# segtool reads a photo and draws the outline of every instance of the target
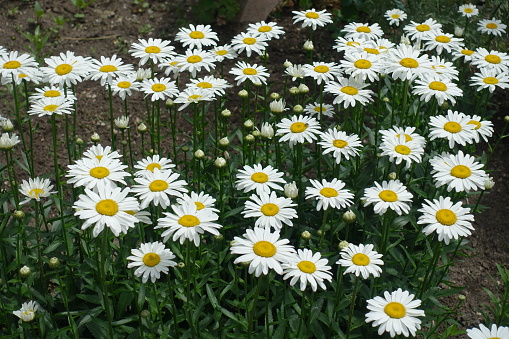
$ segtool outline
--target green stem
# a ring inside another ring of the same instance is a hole
[[[107,255],[109,248],[109,243],[108,236],[109,234],[107,230],[103,230],[102,239],[101,254],[100,263],[99,261],[102,290],[102,295],[106,313],[108,324],[108,330],[110,338],[114,338],[114,335],[112,322],[113,316],[109,298],[107,276],[107,271],[106,267]]]
[[[354,288],[352,294],[352,298],[351,302],[349,315],[348,320],[348,326],[346,339],[349,339],[350,337],[353,315],[355,307],[356,299],[359,287],[360,278],[357,275],[355,279]]]

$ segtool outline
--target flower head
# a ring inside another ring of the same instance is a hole
[[[145,79],[141,84],[141,89],[147,96],[151,96],[151,101],[162,100],[166,100],[167,98],[171,98],[175,97],[178,93],[178,89],[174,81],[166,78],[159,79],[155,78],[153,79]]]
[[[187,49],[184,55],[177,55],[173,60],[179,68],[179,72],[188,71],[190,72],[191,77],[195,77],[202,69],[202,68],[209,72],[215,68],[215,60],[210,52],[199,49]]]
[[[263,168],[261,164],[256,164],[252,167],[246,164],[242,169],[238,171],[236,184],[236,188],[243,191],[244,193],[256,190],[256,194],[260,195],[263,192],[270,193],[271,189],[278,190],[283,190],[283,188],[280,184],[284,184],[283,174],[269,165]]]
[[[9,137],[9,133],[2,133],[1,137],[0,138],[0,149],[4,150],[8,150],[10,149],[20,142],[20,141],[17,135],[13,134],[10,136]]]
[[[295,205],[290,198],[281,197],[277,197],[276,193],[273,190],[270,194],[263,192],[259,195],[252,194],[249,200],[245,202],[245,209],[241,212],[246,218],[253,217],[257,218],[255,223],[255,227],[263,227],[268,228],[273,227],[276,231],[280,231],[283,225],[293,226],[291,219],[297,218],[297,212],[293,207],[297,206]]]
[[[37,115],[40,117],[47,115],[52,116],[50,115],[58,114],[56,115],[71,114],[74,110],[73,101],[64,97],[56,97],[52,98],[50,97],[48,98],[43,98],[32,102],[29,110],[27,114],[33,115]]]
[[[381,185],[377,182],[375,182],[375,187],[366,188],[363,199],[366,201],[364,207],[372,203],[374,204],[374,212],[377,214],[384,214],[389,208],[395,211],[398,215],[407,214],[410,210],[410,205],[413,195],[407,191],[406,187],[398,180],[391,180],[387,181],[383,181]]]
[[[283,118],[280,123],[277,124],[278,130],[276,131],[276,135],[282,135],[279,142],[289,141],[290,147],[298,143],[311,142],[316,139],[319,132],[319,122],[314,118],[301,115],[297,116],[293,116],[289,119],[287,118]]]
[[[89,59],[79,56],[75,56],[73,52],[67,51],[66,53],[62,53],[58,56],[53,56],[45,59],[45,63],[49,66],[40,68],[44,74],[46,80],[51,84],[63,87],[64,84],[70,87],[85,79],[89,73],[90,65]]]
[[[502,23],[501,21],[494,18],[490,19],[492,20],[488,19],[479,20],[478,25],[478,29],[476,29],[482,33],[485,33],[489,35],[502,36],[502,34],[506,32],[507,25]]]
[[[301,291],[304,291],[309,283],[314,293],[317,291],[318,286],[325,291],[326,287],[323,280],[331,282],[332,278],[331,268],[328,264],[328,260],[321,257],[321,253],[319,252],[314,253],[308,249],[298,249],[296,254],[290,258],[289,263],[283,263],[283,279],[286,280],[290,278],[290,285],[292,286],[299,282]]]
[[[196,25],[190,24],[188,28],[180,28],[176,36],[175,40],[181,42],[183,46],[192,49],[196,48],[201,49],[204,47],[215,46],[217,45],[217,39],[218,41],[217,33],[213,32],[210,25]]]
[[[384,17],[388,20],[390,25],[392,25],[399,26],[400,22],[406,20],[407,16],[407,14],[403,11],[399,9],[390,9],[392,10],[387,10],[384,15]]]
[[[471,190],[483,189],[486,176],[485,170],[482,170],[483,164],[476,162],[474,157],[464,153],[460,150],[457,155],[449,154],[444,154],[440,156],[436,156],[430,160],[430,162],[433,168],[432,172],[437,188],[446,185],[448,193],[454,189],[457,192],[467,192]]]
[[[341,75],[342,73],[340,66],[333,62],[314,62],[311,64],[307,64],[303,65],[303,69],[305,76],[314,78],[317,83],[320,84],[323,82],[328,83]]]
[[[370,244],[366,245],[361,244],[357,246],[349,243],[348,247],[342,249],[341,254],[341,259],[335,263],[347,268],[343,274],[353,273],[357,276],[362,276],[363,279],[367,279],[371,275],[378,278],[382,272],[380,265],[385,264],[381,259],[383,255],[373,250],[374,245]]]
[[[377,23],[372,24],[362,23],[357,23],[353,22],[346,25],[342,30],[342,32],[345,32],[345,39],[351,38],[355,39],[372,40],[377,39],[382,37],[383,33],[382,29],[380,27]]]
[[[354,107],[358,103],[364,106],[365,105],[370,102],[373,101],[372,97],[374,93],[371,89],[364,89],[370,85],[354,77],[352,78],[339,78],[337,82],[330,82],[324,87],[325,92],[330,93],[336,95],[333,104],[338,104],[338,105],[342,103],[344,108],[348,108],[350,106]]]
[[[479,10],[476,5],[467,3],[459,6],[458,11],[463,16],[469,18],[475,16],[476,16],[479,14]]]
[[[493,339],[498,338],[502,339],[509,338],[509,327],[502,326],[498,326],[494,324],[489,328],[480,323],[479,328],[475,328],[467,329],[467,334],[469,338],[474,339]]]
[[[267,22],[262,21],[257,23],[251,24],[248,25],[247,32],[251,34],[257,34],[266,40],[275,39],[279,39],[279,37],[285,33],[283,29],[274,22],[265,23]]]
[[[41,198],[49,197],[51,193],[55,193],[55,191],[51,191],[54,187],[51,183],[49,179],[44,179],[37,177],[35,178],[31,178],[27,181],[23,180],[19,188],[20,193],[28,198],[23,201],[19,203],[22,204],[26,203],[32,200],[40,201]]]
[[[314,179],[310,179],[311,187],[307,187],[305,192],[307,200],[313,198],[317,200],[317,209],[318,211],[322,209],[327,210],[329,207],[338,209],[341,208],[347,208],[353,204],[354,195],[348,190],[344,189],[345,183],[335,178],[330,181],[330,182],[322,178],[322,182]]]
[[[243,32],[233,37],[231,44],[233,49],[239,54],[245,50],[247,57],[250,57],[253,52],[259,55],[263,53],[268,45],[265,38],[257,33],[247,32]]]
[[[107,58],[103,56],[98,60],[92,59],[90,65],[89,73],[88,77],[92,80],[100,80],[101,86],[108,85],[112,84],[114,79],[118,78],[120,76],[125,76],[132,72],[133,72],[133,66],[130,64],[124,64],[121,58],[118,58],[115,54],[111,58]]]
[[[292,11],[293,15],[293,24],[300,22],[302,22],[302,28],[310,26],[312,30],[316,30],[317,26],[323,27],[327,24],[332,23],[332,15],[325,10],[317,11],[313,7],[312,9],[303,11]]]
[[[77,160],[75,164],[68,166],[69,168],[67,183],[71,184],[75,187],[83,186],[89,189],[94,190],[102,186],[113,188],[117,186],[117,181],[125,185],[126,185],[124,178],[130,175],[123,170],[127,168],[127,166],[122,164],[117,158],[101,158],[101,160],[84,157],[84,158]]]
[[[323,154],[332,153],[336,163],[339,164],[344,157],[347,161],[352,156],[358,156],[359,150],[362,146],[361,142],[359,138],[356,134],[350,134],[350,135],[343,131],[338,131],[336,128],[332,128],[320,134],[321,141],[318,142],[323,148]]]
[[[430,132],[429,136],[431,141],[438,138],[444,138],[449,140],[449,146],[452,150],[456,143],[463,145],[470,144],[473,140],[475,135],[473,131],[475,127],[474,124],[469,124],[471,119],[464,114],[456,111],[448,110],[447,116],[430,116]]]
[[[237,81],[237,85],[239,85],[249,79],[252,83],[266,83],[266,79],[271,75],[268,73],[268,69],[263,66],[255,64],[249,64],[243,61],[238,61],[229,73],[235,75],[235,80]]]
[[[176,257],[170,249],[166,249],[163,243],[159,242],[152,242],[150,243],[144,243],[140,244],[140,248],[131,250],[131,256],[127,257],[127,260],[133,261],[126,266],[129,268],[137,267],[134,274],[138,277],[142,276],[142,282],[145,283],[150,279],[153,284],[160,278],[160,273],[168,274],[169,268],[167,267],[174,267],[178,264],[172,260]]]
[[[35,313],[36,313],[39,307],[38,303],[35,301],[28,301],[30,302],[23,303],[20,310],[14,311],[13,310],[13,314],[19,318],[24,322],[28,322],[32,321],[35,317]]]
[[[134,178],[137,184],[132,187],[132,191],[138,196],[141,201],[141,209],[146,208],[151,202],[156,206],[160,205],[165,210],[170,204],[170,196],[176,196],[181,197],[183,192],[184,194],[188,190],[184,187],[187,183],[183,180],[178,180],[180,174],[167,170],[160,171],[157,167],[153,167],[153,172],[148,170],[144,172],[142,177]]]
[[[143,39],[139,39],[138,43],[133,43],[129,52],[132,56],[136,58],[140,58],[139,65],[142,66],[150,60],[156,64],[164,62],[165,59],[173,55],[174,46],[170,46],[171,41],[166,40],[149,38],[148,40]]]

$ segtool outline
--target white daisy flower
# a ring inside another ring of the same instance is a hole
[[[331,128],[325,132],[321,132],[320,137],[321,141],[319,143],[323,149],[323,154],[333,153],[331,154],[335,159],[336,163],[339,164],[344,156],[348,161],[352,155],[352,157],[359,155],[359,150],[362,146],[361,142],[359,138],[356,134],[350,134],[350,135],[343,131],[339,131],[335,128]]]
[[[140,83],[136,81],[136,73],[133,72],[129,74],[120,75],[117,79],[113,80],[111,86],[113,96],[114,95],[118,94],[120,98],[124,100],[126,99],[126,95],[131,96],[133,91],[139,91],[141,87]]]
[[[298,249],[296,254],[292,256],[289,262],[282,264],[284,277],[283,275],[284,280],[291,278],[290,285],[292,286],[299,282],[301,291],[304,291],[309,283],[314,293],[317,291],[318,285],[321,289],[326,290],[326,285],[324,284],[324,280],[331,282],[332,278],[331,268],[328,264],[328,259],[322,258],[320,252],[313,253],[310,249]]]
[[[161,171],[166,171],[170,170],[175,167],[171,160],[165,157],[162,157],[157,154],[152,155],[154,156],[149,156],[143,159],[138,161],[133,167],[138,170],[134,174],[135,176],[140,177],[144,176],[147,171],[154,172],[155,168]]]
[[[297,218],[297,211],[292,207],[296,206],[291,199],[283,197],[277,197],[276,193],[273,190],[270,194],[263,192],[259,195],[252,194],[249,200],[245,202],[245,208],[241,213],[247,218],[253,217],[257,218],[255,223],[255,227],[261,227],[268,228],[273,227],[276,231],[280,231],[283,225],[293,226],[291,219]]]
[[[141,84],[141,90],[147,95],[144,97],[151,96],[151,101],[164,100],[175,97],[178,93],[178,89],[174,81],[166,78],[157,79],[159,78],[155,78],[153,79],[145,79]]]
[[[74,102],[71,100],[64,97],[57,97],[53,98],[45,98],[37,100],[32,102],[30,108],[28,112],[29,115],[37,115],[40,117],[47,115],[50,116],[56,114],[56,115],[71,114],[74,110]]]
[[[369,102],[373,101],[372,97],[375,93],[369,89],[365,89],[369,84],[359,80],[355,78],[339,78],[337,82],[331,81],[324,87],[324,91],[328,93],[334,94],[337,96],[334,99],[333,104],[339,105],[342,103],[345,109],[350,106],[354,107],[357,103],[357,102],[364,106]]]
[[[292,81],[294,81],[298,79],[303,79],[306,75],[306,73],[303,67],[303,65],[299,64],[295,65],[292,65],[288,67],[287,66],[284,73],[292,77]]]
[[[425,311],[417,309],[421,304],[421,300],[415,298],[414,294],[399,289],[390,293],[386,291],[383,297],[378,296],[372,299],[367,300],[367,307],[369,311],[366,315],[366,323],[373,322],[372,326],[375,327],[379,326],[377,334],[381,336],[385,332],[389,332],[391,337],[395,337],[396,335],[415,336],[417,330],[421,328],[421,320],[416,317],[425,317]]]
[[[182,104],[178,107],[178,112],[184,109],[192,103],[196,104],[205,101],[211,101],[215,100],[213,93],[202,88],[196,87],[188,87],[182,91],[178,94],[177,98],[174,99],[174,103]]]
[[[462,202],[453,203],[449,197],[439,197],[439,199],[435,199],[432,201],[425,199],[425,202],[418,211],[424,213],[419,218],[417,223],[427,225],[423,228],[422,232],[428,235],[434,232],[438,233],[438,241],[444,241],[446,245],[449,245],[450,240],[471,235],[471,230],[474,230],[472,223],[474,220],[474,216],[470,212],[470,208],[462,208]]]
[[[381,155],[383,156],[388,155],[390,161],[398,165],[403,161],[407,162],[406,163],[406,168],[410,168],[410,167],[413,162],[417,163],[421,163],[424,152],[424,145],[417,141],[406,141],[405,135],[401,135],[397,138],[387,138],[381,143],[380,148],[382,151]]]
[[[185,55],[178,55],[172,60],[178,63],[179,68],[179,72],[189,71],[192,78],[196,77],[197,73],[204,69],[209,72],[215,68],[215,60],[212,56],[210,52],[198,49],[190,50],[186,50]]]
[[[280,142],[289,141],[289,146],[292,147],[297,143],[312,142],[317,139],[317,135],[320,131],[320,126],[318,122],[315,118],[302,115],[297,116],[292,116],[289,120],[288,118],[284,118],[276,125],[277,129],[276,134],[282,136],[279,141]]]
[[[46,98],[66,98],[70,101],[76,101],[77,99],[69,88],[65,91],[59,87],[51,85],[50,86],[46,86],[42,88],[35,88],[36,93],[31,94],[28,101],[34,101]]]
[[[210,52],[213,58],[218,62],[222,62],[226,59],[234,59],[238,56],[235,50],[228,44],[226,44],[221,46],[217,46],[210,50]]]
[[[17,135],[13,134],[10,137],[8,133],[2,133],[1,137],[0,138],[0,149],[1,149],[5,150],[10,149],[20,142],[20,141]]]
[[[3,85],[7,84],[11,84],[13,80],[18,85],[19,85],[23,82],[31,82],[35,84],[39,84],[39,83],[43,82],[44,77],[44,73],[38,68],[31,68],[25,73],[18,73],[17,76],[5,77],[0,77],[1,78],[0,83]]]
[[[420,135],[415,133],[416,127],[402,127],[394,126],[387,130],[381,130],[379,131],[382,136],[382,141],[386,141],[387,139],[391,139],[395,138],[398,139],[401,135],[405,136],[405,141],[407,142],[414,141],[418,143],[423,147],[426,143],[426,139]]]
[[[467,335],[472,339],[496,339],[494,338],[504,339],[509,338],[509,327],[501,326],[497,326],[496,324],[492,324],[491,329],[482,324],[479,324],[479,328],[475,328],[467,329]]]
[[[243,32],[235,36],[234,36],[231,42],[232,48],[239,54],[245,51],[248,58],[250,57],[253,52],[259,55],[263,54],[263,53],[268,45],[264,37],[256,33]]]
[[[363,50],[365,46],[366,47],[368,42],[364,39],[356,39],[349,37],[351,38],[338,37],[335,41],[335,45],[332,47],[335,49],[339,52],[345,52],[345,53],[354,51],[358,51]]]
[[[313,116],[317,114],[320,115],[329,117],[333,117],[335,113],[334,110],[334,106],[333,106],[329,104],[323,104],[325,103],[320,104],[319,102],[316,102],[312,103],[308,103],[304,109],[304,113],[309,114],[307,115]]]
[[[435,51],[439,56],[444,50],[450,53],[454,50],[458,49],[463,46],[463,39],[455,37],[453,34],[441,32],[442,31],[432,31],[426,36],[421,40],[424,42],[423,50],[428,51]]]
[[[231,249],[231,254],[239,254],[240,256],[234,260],[234,264],[241,263],[249,263],[248,273],[252,275],[253,271],[256,278],[262,274],[266,275],[269,273],[269,269],[273,269],[277,274],[283,274],[282,263],[288,263],[295,251],[294,247],[287,244],[291,241],[287,239],[280,239],[280,235],[277,231],[272,233],[269,228],[261,228],[257,227],[252,230],[248,228],[242,238],[235,236]]]
[[[351,38],[355,39],[374,40],[382,37],[383,32],[378,23],[371,24],[365,23],[357,23],[353,22],[346,25],[341,31],[345,33],[345,39]]]
[[[197,209],[197,205],[193,203],[185,203],[181,205],[172,205],[173,213],[164,213],[164,217],[158,219],[158,224],[154,229],[167,228],[161,235],[163,238],[163,242],[167,242],[170,237],[171,237],[173,241],[179,240],[182,245],[186,239],[193,242],[197,248],[200,243],[200,236],[206,232],[210,233],[214,235],[219,235],[218,229],[223,227],[219,224],[213,222],[219,219],[218,215],[209,209]]]
[[[80,56],[75,56],[74,52],[68,51],[66,53],[62,53],[58,56],[53,56],[45,59],[45,63],[49,66],[45,67],[40,67],[40,70],[45,74],[45,80],[51,84],[63,87],[64,83],[68,87],[84,80],[87,76],[89,72],[90,66],[89,60]]]
[[[346,184],[342,181],[334,178],[330,181],[323,179],[321,183],[317,180],[311,179],[309,181],[312,187],[307,187],[305,192],[306,196],[305,199],[317,199],[317,204],[316,208],[318,212],[320,209],[327,210],[329,207],[338,209],[343,208],[347,208],[353,204],[354,195],[348,190],[344,188]]]
[[[221,96],[225,95],[225,90],[230,87],[232,87],[226,80],[209,75],[202,78],[190,79],[190,83],[186,84],[187,87],[193,87],[198,88],[209,91],[214,95],[218,95]]]
[[[430,160],[430,162],[433,168],[432,172],[437,188],[446,185],[448,193],[454,189],[457,192],[467,192],[471,190],[483,189],[485,181],[486,175],[485,171],[481,168],[485,165],[476,162],[474,157],[464,153],[460,150],[457,155],[447,154],[440,156],[436,156]]]
[[[468,49],[464,48],[460,48],[455,50],[452,52],[452,61],[454,61],[460,58],[463,58],[464,62],[467,62],[473,60],[473,58],[475,51],[473,50]]]
[[[33,320],[39,307],[38,303],[35,301],[30,301],[22,304],[21,309],[16,311],[13,311],[13,314],[19,318],[24,322],[29,322]]]
[[[197,193],[193,191],[188,194],[183,194],[182,197],[177,198],[177,203],[182,205],[188,203],[195,203],[197,210],[206,209],[214,212],[218,212],[220,211],[213,206],[216,201],[212,196],[203,192]]]
[[[107,84],[111,85],[114,79],[118,78],[120,76],[125,76],[134,70],[132,64],[124,64],[123,60],[114,55],[110,58],[108,58],[101,56],[100,60],[92,59],[90,65],[88,78],[95,81],[100,80],[101,86],[103,86]]]
[[[169,45],[171,42],[167,40],[149,38],[148,40],[143,39],[139,39],[137,43],[132,43],[129,52],[132,56],[136,58],[140,58],[139,65],[141,66],[148,62],[149,60],[155,64],[162,63],[167,58],[175,54],[173,51],[174,47]]]
[[[448,61],[444,59],[440,58],[440,56],[430,55],[430,61],[432,65],[431,67],[434,71],[434,74],[440,77],[445,78],[451,80],[458,80],[458,76],[459,72],[452,62]]]
[[[188,190],[184,187],[187,183],[183,180],[177,180],[180,176],[179,174],[171,171],[172,170],[161,171],[155,166],[152,171],[145,171],[142,177],[134,178],[137,184],[132,186],[132,192],[138,196],[141,202],[140,206],[142,209],[147,207],[151,202],[156,206],[160,205],[165,210],[170,204],[170,196],[182,197],[182,193],[186,193]]]
[[[466,116],[471,119],[468,123],[474,126],[473,132],[474,136],[473,137],[475,141],[475,142],[479,142],[479,136],[481,136],[485,142],[487,142],[489,137],[491,137],[494,131],[492,122],[488,120],[482,120],[482,117],[475,115],[471,116]]]
[[[390,9],[392,10],[387,10],[384,15],[384,17],[388,20],[390,25],[392,25],[399,26],[400,22],[406,20],[407,16],[407,14],[403,11],[399,9]]]
[[[131,261],[127,266],[129,268],[137,267],[134,273],[137,277],[142,276],[142,282],[145,283],[150,279],[153,284],[160,278],[161,272],[168,275],[169,267],[174,267],[178,264],[172,260],[176,257],[170,249],[166,249],[164,244],[160,242],[152,242],[150,243],[141,243],[139,249],[131,249],[131,255],[126,258]]]
[[[246,165],[242,169],[238,170],[236,185],[236,189],[243,190],[244,193],[256,190],[256,194],[261,195],[263,192],[270,193],[271,189],[276,190],[284,190],[280,183],[287,183],[282,178],[284,174],[275,169],[269,165],[264,168],[261,164],[254,164],[253,167]]]
[[[453,82],[447,78],[435,75],[433,76],[427,76],[425,75],[419,79],[415,79],[412,92],[415,95],[419,95],[421,100],[428,103],[433,96],[436,100],[439,106],[445,102],[450,101],[454,106],[456,102],[456,97],[463,97],[463,91]]]
[[[471,64],[476,66],[481,69],[486,68],[496,71],[498,73],[503,73],[509,71],[509,55],[506,53],[493,50],[489,51],[484,48],[480,47],[476,49],[474,55],[473,53]]]
[[[479,10],[476,6],[476,5],[466,3],[468,4],[459,5],[458,12],[463,16],[469,18],[475,16],[476,16],[479,14]]]
[[[431,141],[438,138],[445,138],[449,140],[449,146],[452,150],[457,143],[463,146],[472,143],[475,134],[472,130],[475,128],[474,124],[469,124],[471,119],[464,114],[456,111],[448,110],[447,116],[430,116],[430,130],[429,137]]]
[[[389,208],[395,211],[398,215],[407,214],[410,210],[411,206],[410,206],[413,195],[407,191],[407,188],[398,180],[391,180],[387,181],[383,181],[381,186],[378,182],[375,182],[375,187],[366,188],[362,200],[365,200],[364,207],[372,203],[374,204],[374,212],[380,215],[384,214]]]
[[[12,51],[7,54],[7,50],[5,53],[0,53],[0,75],[2,78],[2,83],[4,83],[4,79],[12,81],[13,76],[15,78],[22,74],[32,74],[37,70],[38,65],[34,57],[28,54],[20,54],[16,51]]]
[[[497,87],[504,89],[509,88],[509,76],[507,72],[503,73],[500,73],[495,70],[487,68],[481,68],[479,73],[474,73],[470,80],[471,80],[471,87],[477,87],[477,91],[481,91],[483,89],[488,89],[492,94]]]
[[[262,83],[266,84],[266,80],[270,75],[267,68],[263,66],[255,64],[249,64],[243,61],[238,61],[235,65],[235,67],[231,69],[229,73],[236,76],[234,80],[237,81],[237,86],[249,79],[253,83]]]
[[[120,187],[114,188],[110,186],[104,185],[97,187],[97,193],[85,188],[85,194],[80,194],[79,200],[75,202],[73,206],[76,210],[74,214],[84,221],[81,227],[83,231],[93,225],[93,238],[97,237],[103,230],[106,225],[117,238],[122,233],[126,234],[130,228],[134,228],[139,219],[124,211],[136,210],[139,209],[139,204],[136,198],[126,196],[131,192],[129,188],[120,189]]]
[[[384,265],[384,261],[380,259],[384,256],[373,250],[374,246],[373,244],[363,245],[365,244],[354,245],[350,243],[347,247],[342,249],[340,253],[341,259],[335,263],[347,268],[343,274],[345,275],[349,273],[355,274],[357,277],[362,276],[363,279],[367,279],[371,275],[378,278],[382,272],[380,265]]]
[[[417,23],[412,20],[410,24],[408,24],[403,28],[407,35],[407,37],[414,41],[418,44],[431,32],[435,31],[439,31],[442,29],[442,25],[435,20],[430,18],[422,23]]]
[[[493,18],[491,19],[492,20],[488,19],[479,20],[477,30],[481,32],[481,33],[485,33],[489,35],[502,36],[502,34],[506,33],[506,31],[507,25],[502,23],[503,22],[494,18]]]
[[[102,187],[114,188],[117,186],[117,182],[127,185],[123,178],[131,175],[123,170],[127,168],[127,166],[122,164],[118,159],[112,158],[103,158],[99,161],[97,158],[93,159],[85,157],[76,161],[75,164],[68,166],[69,170],[67,183],[71,184],[75,187],[83,186],[88,189],[93,190]]]
[[[304,28],[309,26],[312,30],[316,30],[317,26],[323,27],[327,24],[332,23],[332,15],[325,10],[317,11],[313,7],[312,9],[301,11],[292,11],[293,15],[293,24],[297,24],[298,22],[302,22],[302,27]]]
[[[281,113],[287,110],[286,103],[283,98],[278,100],[274,100],[271,102],[269,104],[270,111],[273,113]]]
[[[416,78],[433,72],[431,63],[426,55],[418,55],[421,53],[412,47],[401,43],[397,48],[389,51],[386,61],[385,72],[392,75],[393,79],[409,80],[412,81]]]
[[[344,58],[341,62],[340,66],[344,71],[344,73],[352,77],[356,77],[361,80],[365,82],[367,78],[372,82],[378,80],[378,75],[381,71],[381,65],[380,58],[375,54],[370,54],[367,52],[363,51],[361,52],[357,52],[345,53]]]
[[[31,178],[27,181],[23,180],[19,188],[20,193],[28,198],[20,202],[20,204],[24,204],[32,200],[40,201],[41,198],[49,197],[51,193],[52,194],[57,192],[51,191],[54,187],[51,183],[49,179],[45,179],[37,177],[35,178]]]
[[[85,157],[91,159],[96,159],[100,162],[103,158],[118,159],[122,158],[122,155],[117,152],[118,151],[113,151],[111,150],[111,146],[107,146],[103,147],[100,143],[96,145],[92,145],[88,150],[83,153],[83,157]]]
[[[275,22],[270,22],[266,23],[265,20],[257,23],[251,24],[248,25],[247,32],[251,34],[257,34],[266,40],[277,39],[285,33],[282,27],[278,26]]]
[[[190,49],[198,48],[196,49],[202,49],[203,47],[216,46],[218,38],[216,33],[212,30],[210,25],[196,25],[190,24],[188,28],[179,28],[179,32],[176,34],[175,40],[182,43],[183,47],[187,47]]]
[[[314,78],[318,85],[323,82],[326,84],[333,80],[337,77],[340,77],[342,73],[340,66],[333,62],[325,63],[327,62],[313,62],[311,65],[307,64],[303,65],[302,69],[304,72],[305,76]]]

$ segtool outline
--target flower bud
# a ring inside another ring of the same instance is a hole
[[[141,82],[142,81],[146,79],[152,78],[151,77],[151,71],[152,70],[148,69],[139,68],[136,73],[136,80]]]
[[[241,98],[246,98],[248,97],[248,93],[247,90],[242,90],[238,92],[238,96]]]
[[[219,235],[215,235],[214,238],[216,241],[220,241],[224,240],[224,235],[222,234],[217,234]]]
[[[297,95],[299,94],[299,90],[298,87],[294,87],[296,86],[292,87],[289,89],[289,93],[292,95]]]
[[[509,116],[505,116],[504,118],[504,122],[509,123]]]
[[[218,142],[221,147],[227,147],[230,143],[228,138],[226,137],[224,137],[220,139],[219,142]]]
[[[449,107],[449,103],[446,101],[445,101],[440,105],[440,109],[444,110],[444,111],[448,109]]]
[[[142,134],[146,132],[147,131],[147,127],[144,123],[140,123],[137,128],[138,132]]]
[[[457,37],[462,37],[464,33],[464,29],[460,27],[456,26],[454,30],[454,35]]]
[[[465,295],[461,294],[459,294],[458,297],[459,300],[463,301],[467,299],[467,297]]]
[[[293,66],[292,62],[291,62],[287,60],[285,60],[285,62],[283,64],[284,67],[287,68]]]
[[[293,108],[293,112],[297,114],[299,114],[303,112],[303,107],[300,105],[295,105]]]
[[[12,132],[14,130],[14,126],[10,119],[5,119],[0,122],[2,129],[5,132]]]
[[[185,267],[185,263],[183,262],[179,262],[177,265],[178,268],[184,268]]]
[[[129,117],[127,116],[122,116],[114,120],[114,122],[117,128],[121,129],[125,129],[129,127]]]
[[[485,190],[491,190],[495,184],[494,179],[489,175],[487,175],[485,179],[484,186]]]
[[[175,105],[174,101],[172,99],[168,99],[165,101],[165,105],[167,108],[172,107]]]
[[[391,100],[387,97],[384,97],[383,96],[382,101],[387,103]]]
[[[218,167],[216,168],[221,168],[225,167],[227,163],[225,159],[222,157],[218,157],[214,162],[214,166]]]
[[[78,137],[77,139],[76,137],[76,144],[79,145],[83,145],[84,143],[83,139],[82,139]]]
[[[356,220],[356,215],[353,211],[349,210],[343,214],[342,219],[345,222],[349,224],[354,223]]]
[[[226,109],[225,109],[221,111],[221,116],[222,116],[226,118],[230,117],[232,113],[231,112],[230,110]]]
[[[268,54],[265,50],[264,53],[260,54],[260,58],[263,60],[268,60],[269,58],[269,52]]]
[[[25,217],[25,213],[24,212],[20,210],[16,210],[13,214],[14,218],[19,219],[17,220],[21,220]]]
[[[205,156],[205,152],[204,154],[203,150],[199,149],[198,150],[194,152],[194,157],[197,159],[203,159]]]
[[[149,310],[145,309],[143,310],[142,310],[140,314],[141,318],[147,319],[150,318],[151,314]]]
[[[270,94],[270,99],[273,100],[279,100],[280,98],[280,94],[276,92],[274,92]]]
[[[303,48],[306,51],[312,51],[314,50],[314,46],[312,41],[308,40],[304,43]]]
[[[300,84],[298,88],[299,92],[299,93],[304,94],[308,93],[309,92],[309,88],[308,86],[304,84]]]
[[[270,139],[274,137],[274,130],[272,126],[272,125],[267,122],[266,122],[262,124],[261,129],[261,136],[265,138]]]
[[[341,241],[338,245],[338,249],[341,250],[342,250],[349,247],[349,242],[348,242],[345,240]]]
[[[49,264],[50,268],[58,268],[60,265],[60,261],[57,257],[53,257],[49,260]]]
[[[255,137],[251,134],[247,134],[244,138],[245,141],[249,143],[253,143],[255,141]]]
[[[396,180],[397,178],[397,174],[396,172],[392,172],[388,174],[388,179],[391,180]]]
[[[286,110],[285,105],[286,107],[286,104],[284,100],[282,99],[278,100],[275,100],[270,103],[269,106],[272,113],[281,113]]]
[[[259,138],[261,135],[260,131],[256,129],[251,132],[251,133],[255,138]]]
[[[284,193],[287,198],[289,198],[294,199],[298,197],[298,194],[299,192],[296,184],[294,180],[292,183],[288,183],[284,185]]]
[[[31,271],[29,267],[25,265],[26,266],[21,267],[19,271],[20,276],[23,278],[24,278],[28,277],[31,273]]]
[[[121,143],[123,146],[127,146],[128,145],[128,141],[126,140],[122,140]]]
[[[184,152],[188,152],[189,151],[189,147],[187,145],[183,145],[185,146],[182,146],[181,150]]]
[[[95,143],[97,142],[101,142],[99,141],[101,140],[99,135],[97,135],[99,134],[95,132],[91,135],[90,140]]]
[[[309,240],[311,237],[312,236],[310,232],[309,231],[305,231],[301,233],[301,238],[305,240]]]
[[[317,232],[317,234],[320,238],[321,237],[325,235],[325,231],[321,229],[320,228]]]
[[[252,129],[254,125],[253,121],[249,119],[244,122],[244,127],[247,129]]]

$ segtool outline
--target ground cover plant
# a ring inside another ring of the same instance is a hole
[[[454,316],[463,298],[451,307],[442,305],[439,298],[459,293],[462,289],[448,281],[448,270],[468,243],[480,205],[478,198],[494,184],[486,172],[499,140],[485,153],[480,154],[476,144],[493,136],[493,128],[487,106],[494,92],[508,87],[509,57],[496,49],[498,37],[506,33],[506,25],[490,15],[487,19],[473,5],[456,8],[463,24],[454,36],[433,18],[414,19],[398,9],[386,12],[388,23],[353,22],[337,28],[340,34],[332,44],[336,53],[324,54],[315,49],[314,32],[334,24],[330,12],[313,9],[294,12],[294,24],[309,31],[309,40],[302,42],[307,55],[306,63],[277,65],[270,63],[270,45],[290,32],[274,22],[254,23],[230,41],[223,41],[208,25],[183,26],[173,40],[141,39],[128,47],[137,64],[124,63],[121,55],[102,56],[95,59],[68,51],[40,60],[22,52],[1,50],[2,83],[11,93],[8,98],[12,111],[2,123],[3,179],[8,182],[2,191],[2,282],[2,335],[14,337],[347,337],[409,336],[444,337],[464,334]],[[73,94],[85,78],[103,87],[109,99],[109,122],[103,136],[93,135],[91,148],[76,135],[78,101]],[[471,338],[508,337],[505,294],[478,328],[467,330]],[[36,171],[33,134],[42,120],[50,120],[53,161],[43,172]],[[133,106],[145,106],[143,122],[135,124],[129,112]],[[238,101],[241,109],[232,113],[230,103]],[[500,266],[501,277],[507,282],[507,271]],[[122,104],[114,107],[114,96],[120,96]]]

